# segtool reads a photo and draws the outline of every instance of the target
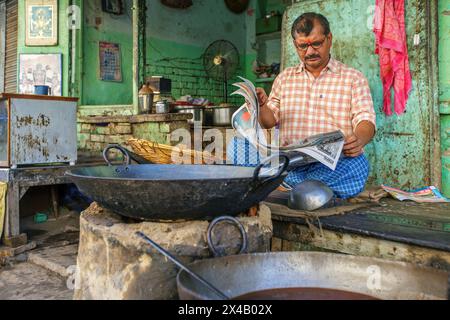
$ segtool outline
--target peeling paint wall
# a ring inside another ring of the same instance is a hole
[[[379,58],[374,53],[374,36],[372,30],[373,13],[375,8],[373,0],[342,0],[322,1],[303,1],[290,7],[287,11],[287,18],[283,27],[286,31],[290,29],[292,21],[303,12],[312,11],[320,12],[329,18],[334,38],[332,53],[337,59],[361,71],[368,78],[372,93],[377,114],[378,131],[375,140],[365,149],[371,164],[371,183],[378,184],[383,183],[406,189],[411,189],[430,184],[432,180],[433,167],[439,163],[432,163],[434,157],[431,153],[434,143],[432,139],[433,129],[430,119],[435,111],[431,97],[437,89],[431,87],[433,73],[429,47],[437,44],[430,44],[429,23],[427,15],[429,0],[406,1],[406,15],[407,37],[413,81],[413,90],[408,103],[407,112],[400,116],[386,117],[382,111],[382,88],[379,70]],[[294,47],[289,39],[289,32],[285,32],[285,37],[284,41],[287,45],[283,57],[286,67],[296,64],[298,60]],[[416,33],[420,34],[421,42],[418,46],[413,46],[413,38]]]
[[[449,53],[450,49],[450,0],[439,0],[439,81],[440,88],[439,92],[441,121],[441,138],[442,160],[442,168],[443,166],[442,177],[443,193],[448,197],[450,197],[450,57]]]

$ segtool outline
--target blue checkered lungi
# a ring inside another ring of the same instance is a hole
[[[338,198],[347,199],[356,196],[363,191],[369,175],[369,163],[364,154],[356,158],[348,157],[343,157],[338,163],[335,172],[319,162],[297,168],[289,173],[283,184],[291,188],[307,180],[316,180],[321,181],[330,187]],[[260,163],[261,157],[257,150],[247,140],[237,137],[235,137],[228,146],[227,153],[228,162],[240,166],[247,166],[251,167],[256,166]]]

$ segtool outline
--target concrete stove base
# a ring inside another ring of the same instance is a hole
[[[178,269],[175,265],[135,235],[135,231],[141,231],[165,249],[187,264],[196,260],[212,257],[207,244],[207,230],[210,222],[204,221],[194,221],[174,223],[134,222],[126,221],[121,217],[93,203],[89,208],[82,213],[80,220],[80,239],[77,263],[78,268],[76,278],[74,299],[78,300],[93,299],[108,300],[135,299],[177,299],[176,277]],[[248,252],[269,252],[272,233],[272,224],[270,210],[267,206],[261,206],[257,217],[242,217],[238,218],[243,225],[248,235]],[[238,229],[225,223],[217,225],[214,232],[215,244],[229,252],[238,252],[241,244],[241,237]]]

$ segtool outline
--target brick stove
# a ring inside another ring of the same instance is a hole
[[[208,221],[190,221],[169,223],[147,222],[138,222],[123,218],[94,203],[82,213],[80,220],[80,240],[77,264],[78,269],[74,299],[81,300],[98,299],[102,300],[143,299],[151,300],[178,299],[176,277],[178,269],[174,264],[135,235],[136,231],[141,231],[150,237],[157,243],[186,264],[201,259],[212,258],[207,242]],[[247,251],[250,253],[270,251],[270,243],[272,235],[272,225],[270,209],[262,204],[256,217],[238,217],[248,236],[248,246]],[[214,228],[214,244],[227,252],[237,253],[241,245],[241,235],[236,227],[222,222]]]

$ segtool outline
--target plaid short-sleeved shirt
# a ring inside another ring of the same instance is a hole
[[[340,130],[347,136],[351,135],[361,121],[366,120],[376,125],[376,118],[369,86],[367,80],[362,73],[332,58],[327,66],[316,80],[306,69],[303,63],[285,70],[276,78],[268,102],[268,107],[273,111],[280,128],[280,145],[286,145],[316,134]]]

